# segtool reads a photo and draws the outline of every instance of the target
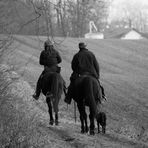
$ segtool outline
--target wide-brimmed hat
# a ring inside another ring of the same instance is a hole
[[[87,46],[84,42],[80,42],[79,44],[79,48],[85,48]]]

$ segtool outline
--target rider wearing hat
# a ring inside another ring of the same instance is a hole
[[[37,100],[39,98],[41,91],[41,83],[43,75],[47,72],[56,72],[60,73],[60,67],[58,67],[58,64],[62,62],[62,60],[60,54],[59,55],[58,51],[55,50],[53,44],[50,40],[46,40],[48,41],[45,41],[44,45],[44,49],[41,53],[40,55],[39,64],[44,66],[44,69],[39,78],[37,82],[36,90],[34,94],[33,93],[33,98],[35,98]]]
[[[79,45],[79,50],[74,56],[72,60],[71,66],[73,71],[73,72],[70,78],[70,84],[68,88],[68,91],[66,97],[64,101],[68,104],[72,103],[71,102],[71,100],[73,96],[73,82],[81,75],[90,75],[96,78],[100,84],[99,80],[100,76],[100,74],[99,63],[98,63],[96,58],[94,54],[86,48],[86,44],[85,44],[82,42],[80,42]],[[103,94],[105,98],[104,90],[102,86],[101,85],[102,91],[102,96]]]

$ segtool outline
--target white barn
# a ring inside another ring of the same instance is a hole
[[[130,39],[134,40],[143,39],[144,38],[141,33],[140,33],[134,29],[131,29],[130,31],[121,36],[121,39],[128,39],[126,40]]]
[[[114,29],[108,29],[104,30],[104,38],[107,39],[117,39],[128,40],[132,40],[147,39],[148,37],[148,35],[145,34],[140,32],[137,30],[133,28],[114,28],[116,29],[112,28]]]

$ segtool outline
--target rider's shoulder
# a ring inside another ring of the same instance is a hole
[[[43,54],[47,52],[46,50],[43,50],[39,53]]]

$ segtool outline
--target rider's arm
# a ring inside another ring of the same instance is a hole
[[[62,59],[59,53],[56,51],[56,56],[58,64],[62,62]]]
[[[94,62],[93,63],[98,76],[98,80],[100,77],[100,71],[99,64],[95,56],[94,57]]]
[[[76,55],[75,55],[72,60],[71,67],[73,71],[77,72],[78,66],[78,60]]]
[[[45,51],[42,51],[40,55],[39,64],[42,65],[46,66],[46,60]]]

